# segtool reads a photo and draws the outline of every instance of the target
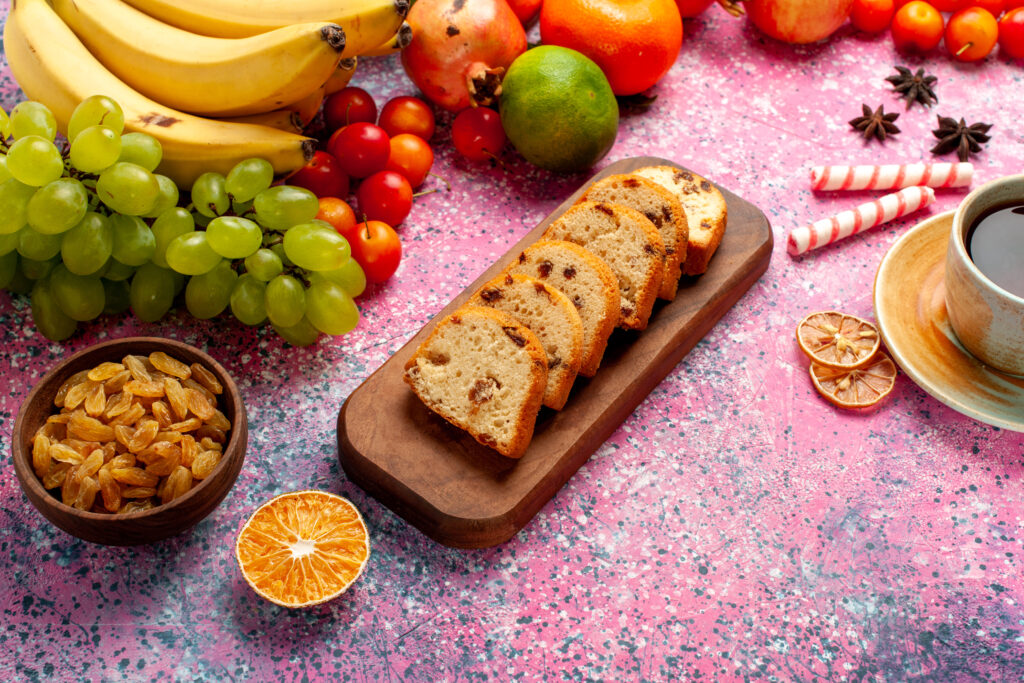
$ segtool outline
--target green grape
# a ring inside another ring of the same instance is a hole
[[[0,183],[1,183],[13,177],[12,176],[7,168],[7,159],[6,154],[0,154]]]
[[[265,306],[268,317],[275,326],[286,328],[296,325],[305,314],[306,304],[304,286],[296,279],[288,275],[278,275],[267,284],[265,295]]]
[[[79,180],[71,178],[60,178],[38,189],[30,200],[27,207],[27,219],[30,227],[38,232],[46,234],[59,234],[69,230],[78,224],[88,209],[89,199],[86,189]]]
[[[146,223],[136,216],[114,214],[109,217],[113,232],[112,256],[122,263],[128,266],[139,266],[150,260],[155,251],[156,245],[155,238],[152,231]]]
[[[0,256],[0,289],[6,288],[12,281],[18,269],[18,263],[19,261],[17,252],[10,252]]]
[[[95,212],[88,212],[71,230],[64,234],[61,245],[61,255],[64,263],[70,272],[79,275],[93,275],[98,273],[108,261],[113,251],[114,235],[113,227],[107,217]]]
[[[75,168],[86,173],[98,173],[112,165],[118,160],[121,150],[121,136],[108,127],[96,125],[85,128],[74,139],[70,146],[70,161]]]
[[[196,211],[204,216],[213,217],[225,214],[230,206],[230,200],[225,189],[225,179],[223,175],[213,172],[208,172],[200,175],[193,184],[191,190],[191,198]]]
[[[10,119],[6,112],[0,107],[0,139],[5,140],[10,136],[11,130],[11,124]]]
[[[174,292],[175,296],[182,292],[185,286],[187,280],[186,276],[173,270],[171,270],[174,281]]]
[[[303,223],[290,228],[284,233],[283,244],[285,252],[294,263],[301,268],[312,271],[326,271],[339,269],[350,257],[350,247],[346,239],[332,229],[326,229],[312,223]]]
[[[40,187],[61,177],[64,170],[62,157],[52,141],[37,135],[31,135],[17,139],[7,152],[7,168],[12,177],[25,184]]]
[[[367,281],[363,270],[355,259],[350,259],[338,269],[314,274],[315,276],[322,277],[339,285],[352,297],[357,297],[365,291]]]
[[[235,202],[249,202],[260,192],[270,187],[273,181],[274,173],[272,165],[268,161],[258,158],[250,158],[237,163],[227,174],[225,188]]]
[[[312,220],[319,212],[319,203],[315,194],[303,188],[285,185],[279,185],[262,191],[254,198],[254,206],[258,221],[268,229],[282,231],[292,226]]]
[[[285,267],[290,267],[295,265],[288,257],[281,242],[278,242],[270,246],[271,251],[277,255]]]
[[[266,283],[247,273],[240,276],[235,283],[230,296],[230,305],[232,313],[238,320],[247,325],[254,326],[263,322],[266,318],[265,297]]]
[[[5,288],[10,292],[26,296],[30,295],[36,281],[31,280],[24,275],[19,267],[10,283]]]
[[[52,112],[42,103],[31,101],[27,101],[17,104],[12,110],[10,116],[10,133],[17,139],[29,136],[38,136],[52,142],[55,138],[57,130],[56,120]]]
[[[77,328],[77,323],[61,311],[52,292],[49,280],[45,279],[36,282],[31,291],[31,300],[32,314],[36,327],[43,336],[54,341],[63,341],[72,335]]]
[[[133,163],[125,162],[118,162],[101,172],[95,186],[97,195],[104,204],[116,212],[131,216],[142,216],[152,209],[160,194],[160,186],[155,176],[146,169]]]
[[[24,227],[27,221],[27,207],[31,197],[36,193],[36,188],[12,178],[0,183],[0,234],[11,234],[16,233]]]
[[[247,271],[261,281],[268,282],[283,271],[284,267],[280,258],[272,249],[262,248],[251,255],[245,258],[244,264]]]
[[[316,342],[319,337],[319,331],[311,324],[307,318],[303,317],[297,324],[289,327],[282,327],[277,325],[273,325],[274,331],[287,342],[293,346],[302,347],[308,346]]]
[[[171,240],[167,247],[165,258],[170,268],[184,275],[194,276],[209,272],[221,262],[222,258],[209,246],[206,233],[202,232],[190,232],[178,236]]]
[[[123,281],[128,279],[136,272],[137,268],[133,266],[126,265],[112,258],[108,260],[107,266],[103,272],[102,277],[112,281]]]
[[[250,212],[254,214],[253,207],[252,209],[254,201],[251,200],[244,202],[231,201],[231,210],[235,215],[242,216]]]
[[[342,335],[354,329],[359,320],[359,311],[351,297],[338,285],[326,279],[321,279],[312,283],[306,293],[306,318],[320,331],[330,335]]]
[[[152,218],[156,218],[166,211],[177,206],[179,199],[179,191],[177,186],[172,179],[166,176],[158,174],[154,174],[159,186],[159,194],[153,208],[145,214],[145,217]]]
[[[94,319],[102,313],[105,303],[105,296],[103,287],[99,277],[93,277],[76,275],[68,271],[62,264],[54,267],[49,276],[50,288],[54,298],[64,313],[71,318],[78,321],[86,321]]]
[[[78,134],[87,128],[96,125],[101,125],[110,129],[119,135],[124,131],[124,114],[117,102],[108,97],[100,95],[93,95],[81,101],[76,107],[69,119],[67,139],[73,142],[77,138]]]
[[[26,258],[36,260],[48,260],[57,255],[60,251],[62,235],[47,235],[39,233],[31,229],[26,229],[19,232],[19,242],[17,250],[20,255]]]
[[[153,222],[151,228],[155,238],[155,250],[151,261],[162,268],[170,268],[166,260],[166,254],[169,243],[177,237],[194,231],[194,221],[191,213],[182,207],[173,207],[162,212]]]
[[[188,282],[185,288],[185,299],[188,310],[195,318],[204,319],[212,318],[219,314],[228,306],[232,289],[238,277],[228,261],[222,261],[213,269],[206,273],[192,277]]]
[[[0,255],[5,255],[16,250],[19,241],[19,237],[17,232],[9,234],[4,234],[0,233]]]
[[[20,272],[28,279],[33,281],[45,278],[51,273],[53,269],[59,262],[59,258],[55,257],[45,260],[37,260],[21,257],[19,261]]]
[[[151,172],[155,171],[162,160],[162,145],[156,138],[146,133],[138,132],[132,132],[121,135],[121,149],[118,161],[132,163],[142,167]]]
[[[236,259],[248,257],[257,251],[262,243],[263,233],[259,225],[252,221],[244,218],[232,216],[221,216],[212,220],[207,227],[206,233],[209,246],[218,254],[226,258]]]
[[[139,319],[145,322],[155,322],[161,319],[169,310],[173,302],[175,294],[175,285],[173,273],[168,269],[162,268],[152,263],[146,263],[139,268],[132,279],[130,287],[130,305],[133,312]]]
[[[131,304],[130,299],[130,285],[125,281],[113,281],[103,278],[102,283],[104,288],[105,300],[104,314],[115,315],[122,313],[128,310]]]

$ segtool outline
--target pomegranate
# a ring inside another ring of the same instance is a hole
[[[742,9],[738,9],[741,0],[719,0],[731,13],[739,15],[744,10],[754,25],[765,34],[783,42],[799,44],[816,42],[829,36],[845,22],[850,14],[854,0],[742,0]]]
[[[526,35],[518,18],[505,0],[417,0],[406,19],[413,29],[413,41],[402,52],[402,64],[411,80],[432,102],[450,111],[459,111],[469,106],[488,105],[494,103],[501,91],[501,81],[505,71],[512,61],[527,49]]]

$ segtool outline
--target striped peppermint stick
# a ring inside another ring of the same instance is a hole
[[[884,190],[897,189],[919,185],[935,188],[961,187],[970,185],[973,177],[973,165],[969,163],[915,163],[911,164],[838,166],[816,166],[811,169],[811,182],[813,191],[878,189]]]
[[[914,186],[884,196],[874,201],[860,205],[852,210],[842,212],[832,217],[820,220],[810,225],[793,229],[788,238],[788,250],[790,254],[796,255],[837,241],[916,211],[931,204],[935,197],[933,189],[928,187]]]

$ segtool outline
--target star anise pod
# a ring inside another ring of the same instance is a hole
[[[930,151],[937,155],[945,154],[956,150],[960,162],[966,162],[972,153],[978,153],[983,148],[981,144],[989,141],[991,136],[987,135],[993,124],[977,123],[968,126],[963,117],[958,121],[949,117],[941,116],[937,116],[939,128],[933,131],[933,135],[940,140]]]
[[[873,112],[868,105],[862,104],[863,115],[849,121],[851,126],[862,133],[864,138],[869,141],[873,136],[883,143],[888,135],[895,135],[901,131],[893,122],[901,115],[897,113],[884,113],[882,104]]]
[[[907,101],[907,110],[916,102],[926,107],[936,104],[938,100],[932,86],[938,81],[937,77],[925,73],[923,68],[919,68],[915,74],[907,67],[896,65],[897,74],[884,79],[893,85],[895,92],[900,93],[901,97]]]

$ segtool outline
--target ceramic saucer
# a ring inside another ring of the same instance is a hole
[[[1014,377],[989,368],[971,355],[960,345],[949,323],[944,300],[944,283],[945,257],[954,215],[952,211],[926,219],[903,235],[885,254],[877,271],[874,287],[874,310],[884,343],[901,369],[925,391],[944,404],[969,417],[1005,429],[1024,432],[1024,378]]]

